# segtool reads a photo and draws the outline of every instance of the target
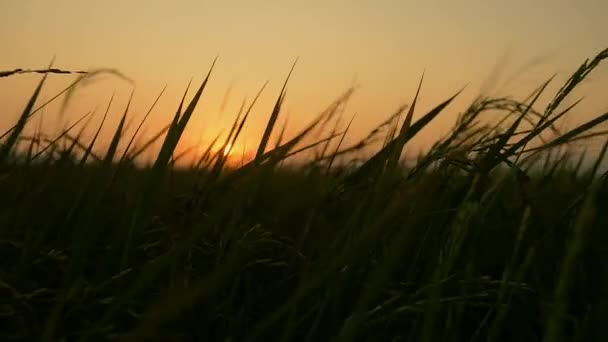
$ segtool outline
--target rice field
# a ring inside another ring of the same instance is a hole
[[[415,108],[422,91],[356,144],[346,145],[350,118],[341,118],[341,110],[356,89],[348,89],[296,135],[287,137],[276,124],[286,95],[282,89],[252,159],[231,163],[229,150],[238,143],[255,102],[241,108],[225,139],[219,139],[188,166],[181,166],[176,149],[209,81],[209,76],[199,85],[190,85],[165,128],[155,134],[139,136],[147,115],[130,130],[125,129],[130,113],[128,104],[109,142],[84,138],[78,132],[88,116],[78,118],[57,136],[23,133],[45,106],[62,98],[92,74],[78,70],[76,82],[48,102],[38,99],[47,78],[70,72],[58,69],[1,71],[3,83],[26,72],[39,72],[41,79],[15,125],[2,134],[0,149],[0,335],[2,341],[526,341],[608,341],[608,231],[608,175],[601,166],[608,148],[608,137],[603,129],[608,113],[597,113],[591,120],[564,131],[557,128],[561,120],[577,113],[577,104],[563,105],[576,87],[608,56],[608,48],[581,64],[545,105],[538,101],[553,79],[539,85],[526,99],[479,97],[461,111],[453,129],[417,158],[402,158],[412,139],[449,108],[460,90],[425,114]],[[583,163],[583,156],[568,147],[588,140],[603,147],[591,163]],[[143,153],[156,143],[160,145],[151,164],[138,163]],[[299,155],[299,163],[288,163]]]

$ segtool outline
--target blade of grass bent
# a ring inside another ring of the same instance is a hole
[[[539,88],[531,102],[526,108],[518,117],[505,133],[502,134],[497,142],[492,146],[490,148],[487,155],[481,160],[480,164],[483,173],[486,173],[505,160],[511,155],[501,154],[501,150],[505,147],[509,139],[512,137],[524,118],[542,94],[551,81],[554,79],[555,75],[550,78]],[[530,135],[535,136],[533,131]]]

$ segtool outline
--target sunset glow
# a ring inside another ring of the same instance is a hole
[[[226,158],[227,157],[231,156],[233,151],[233,147],[231,143],[228,143],[224,149],[223,154]]]
[[[62,121],[69,124],[88,111],[98,108],[85,135],[91,137],[110,98],[114,96],[108,119],[112,123],[118,120],[131,92],[135,88],[131,113],[141,119],[165,84],[167,89],[146,122],[144,131],[150,136],[170,122],[188,82],[199,83],[216,55],[218,60],[201,100],[184,134],[191,141],[201,135],[208,142],[221,130],[229,129],[244,100],[249,104],[266,80],[270,81],[253,108],[239,140],[259,141],[291,64],[298,58],[298,63],[289,82],[288,92],[278,121],[289,121],[288,132],[292,133],[307,124],[349,86],[356,84],[360,86],[346,109],[345,117],[356,116],[344,143],[360,140],[402,104],[411,102],[421,74],[425,76],[415,118],[466,85],[465,91],[448,110],[412,143],[416,150],[429,145],[449,128],[464,105],[482,91],[524,97],[557,70],[555,89],[582,60],[604,48],[604,13],[608,13],[608,2],[599,0],[576,2],[562,0],[514,1],[356,1],[345,0],[296,2],[206,1],[182,0],[169,2],[157,0],[87,2],[79,0],[50,1],[29,0],[25,1],[2,1],[0,5],[0,43],[3,47],[0,70],[45,67],[55,55],[55,67],[71,70],[116,69],[133,80],[133,85],[112,75],[99,78],[77,91]],[[0,80],[0,97],[5,115],[0,118],[0,127],[8,127],[24,106],[40,75],[21,75]],[[595,76],[581,87],[587,97],[580,107],[581,112],[594,114],[608,107],[601,96],[608,85],[608,70],[603,65]],[[41,96],[48,100],[72,81],[75,76],[52,75]],[[57,102],[45,110],[45,122],[56,121],[61,103]],[[113,130],[103,128],[100,139],[108,142]],[[591,114],[581,114],[578,118],[585,121]],[[49,134],[54,133],[54,126],[48,126]]]

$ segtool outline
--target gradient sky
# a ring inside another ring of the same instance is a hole
[[[75,0],[1,0],[0,5],[0,70],[45,67],[55,55],[55,67],[66,69],[116,68],[135,81],[134,115],[141,117],[165,84],[169,87],[151,117],[145,132],[149,134],[170,121],[189,78],[200,83],[215,56],[219,55],[218,63],[185,141],[194,144],[201,136],[205,142],[231,123],[244,97],[251,99],[266,80],[270,82],[240,143],[252,147],[262,131],[282,83],[295,57],[299,60],[289,85],[283,120],[287,116],[292,131],[306,123],[356,80],[361,87],[346,110],[347,117],[357,112],[351,138],[361,137],[389,115],[401,104],[410,102],[423,70],[425,75],[418,111],[418,116],[468,83],[466,93],[421,137],[420,146],[427,144],[448,128],[450,121],[479,91],[490,91],[502,95],[525,95],[554,73],[558,73],[556,88],[586,59],[608,46],[605,22],[608,6],[607,0],[407,1],[377,0],[372,1],[336,0],[315,1],[193,0],[111,0],[97,1]],[[72,121],[85,112],[98,106],[98,119],[113,92],[117,97],[111,112],[113,122],[117,121],[132,88],[127,82],[107,77],[80,90],[65,120]],[[39,79],[40,75],[22,75],[0,79],[1,129],[13,123]],[[574,121],[592,117],[607,109],[608,68],[604,65],[596,71],[580,91],[588,97]],[[52,78],[42,97],[49,98],[74,78],[59,75]],[[53,111],[58,106],[50,106],[44,118],[44,127],[56,127]],[[490,89],[485,81],[498,69],[501,73],[497,87]],[[228,88],[231,92],[225,113],[218,111]]]

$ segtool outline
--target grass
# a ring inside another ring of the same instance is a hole
[[[562,102],[608,54],[606,50],[582,64],[546,106],[538,104],[552,78],[524,99],[479,97],[464,110],[452,130],[416,159],[402,161],[409,142],[447,109],[460,91],[425,114],[416,112],[416,100],[424,94],[422,79],[410,107],[403,107],[356,145],[343,146],[352,119],[342,121],[342,109],[355,90],[350,88],[298,134],[288,140],[282,132],[275,146],[270,143],[286,92],[283,86],[253,160],[238,166],[230,164],[224,152],[237,142],[257,98],[239,112],[226,138],[187,168],[176,167],[176,148],[212,76],[213,66],[190,100],[187,89],[170,123],[157,134],[139,138],[147,113],[130,136],[126,127],[131,115],[128,104],[105,153],[99,153],[97,138],[113,101],[90,142],[73,132],[88,113],[55,137],[47,137],[39,130],[31,137],[23,133],[35,114],[50,102],[35,107],[48,73],[68,73],[51,67],[36,71],[45,74],[14,127],[3,134],[0,149],[1,184],[0,209],[0,332],[2,340],[77,341],[291,341],[602,341],[608,338],[605,322],[608,313],[607,216],[602,209],[608,202],[608,184],[600,169],[608,142],[591,168],[585,168],[568,148],[571,142],[605,137],[606,132],[597,129],[608,119],[608,112],[563,133],[555,125],[573,112],[576,104],[562,109]],[[148,168],[137,164],[138,157],[157,142],[162,145],[155,160]],[[376,153],[356,163],[349,163],[378,138],[385,141]],[[313,151],[303,164],[287,164],[292,156]],[[0,76],[15,76],[21,72],[7,71]],[[61,93],[68,96],[78,81]],[[305,141],[316,134],[319,138],[308,145]]]

